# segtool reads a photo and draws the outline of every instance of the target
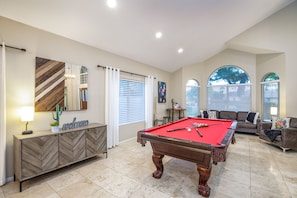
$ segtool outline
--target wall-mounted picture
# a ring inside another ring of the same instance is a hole
[[[159,81],[158,84],[158,103],[166,103],[166,83],[164,82]]]

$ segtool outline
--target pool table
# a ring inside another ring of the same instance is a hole
[[[147,141],[149,141],[152,147],[153,153],[152,158],[157,170],[153,174],[153,178],[161,178],[164,169],[163,167],[162,158],[166,155],[196,163],[199,176],[198,193],[205,197],[210,196],[210,188],[207,183],[211,173],[212,165],[226,160],[226,154],[228,146],[230,143],[235,143],[234,131],[238,122],[230,120],[207,119],[197,118],[185,118],[170,123],[138,131],[137,136],[137,141],[144,147]]]

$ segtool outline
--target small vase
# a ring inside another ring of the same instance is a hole
[[[59,126],[52,126],[51,129],[52,132],[59,132]]]

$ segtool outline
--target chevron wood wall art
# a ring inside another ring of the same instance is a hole
[[[35,80],[35,112],[50,111],[54,111],[57,104],[64,107],[64,102],[65,72],[65,62],[61,62],[38,57],[36,57]]]

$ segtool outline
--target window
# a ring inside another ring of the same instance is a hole
[[[186,111],[187,117],[197,117],[199,113],[199,86],[197,81],[195,80],[188,80],[186,86]]]
[[[212,73],[208,80],[207,94],[208,96],[208,103],[207,108],[210,109],[219,110],[242,111],[250,111],[251,107],[251,86],[249,77],[246,72],[239,68],[235,66],[225,66]]]
[[[122,125],[137,122],[144,121],[145,119],[145,85],[144,81],[142,81],[131,79],[126,79],[121,77],[120,84],[119,109],[119,124]]]
[[[87,84],[88,82],[88,71],[87,67],[83,66],[82,66],[80,70],[80,84]]]
[[[272,116],[274,116],[278,117],[279,113],[279,76],[275,73],[270,73],[265,76],[264,77],[261,83],[262,84],[261,89],[262,87],[262,98],[263,120],[271,120]]]

